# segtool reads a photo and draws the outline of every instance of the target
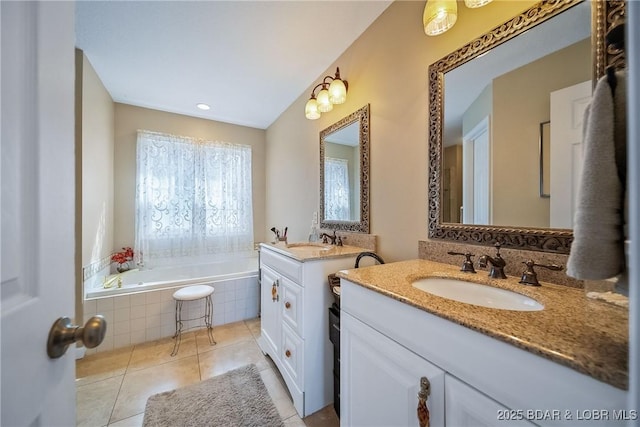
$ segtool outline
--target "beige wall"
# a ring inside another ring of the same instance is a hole
[[[455,143],[462,144],[462,137],[470,132],[487,116],[491,116],[493,107],[493,89],[492,84],[488,84],[482,91],[465,112],[463,116],[462,131],[461,139]]]
[[[550,119],[550,92],[592,79],[590,39],[586,39],[497,78],[493,81],[492,164],[500,167],[493,167],[493,224],[541,227],[549,227],[549,198],[540,198],[539,193],[539,124]]]
[[[82,129],[81,133],[82,159],[82,234],[82,265],[85,266],[110,255],[113,249],[114,213],[114,106],[111,98],[87,58],[82,53],[82,92],[81,99]]]
[[[319,131],[369,103],[371,107],[370,194],[371,233],[378,235],[378,253],[388,262],[418,257],[418,241],[427,239],[428,103],[428,66],[438,59],[531,5],[534,1],[517,1],[496,1],[482,8],[471,10],[460,4],[457,24],[449,31],[438,37],[426,37],[422,27],[423,1],[399,1],[392,4],[317,80],[334,73],[336,66],[340,66],[341,76],[350,83],[347,102],[322,115],[320,119],[311,122],[304,117],[304,106],[316,81],[267,129],[266,180],[267,201],[265,230],[273,226],[289,226],[290,241],[307,239],[312,215],[319,208]]]
[[[264,214],[265,198],[265,131],[258,129],[219,122],[116,103],[115,108],[115,152],[114,171],[115,195],[114,248],[134,245],[134,206],[136,171],[136,150],[137,130],[141,129],[178,135],[250,145],[252,150],[253,207],[254,213],[254,240],[263,241],[266,230]]]

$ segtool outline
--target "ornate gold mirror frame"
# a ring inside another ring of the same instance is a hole
[[[366,233],[369,233],[369,147],[370,141],[369,104],[368,104],[347,116],[320,132],[320,228],[334,230],[339,230]],[[359,129],[360,192],[360,199],[359,220],[349,221],[330,220],[326,218],[325,211],[325,167],[324,163],[325,155],[325,140],[327,136],[353,123],[359,123]]]
[[[572,230],[520,227],[516,228],[493,226],[454,224],[441,222],[441,197],[442,193],[441,176],[442,153],[444,73],[488,51],[494,47],[524,32],[542,22],[581,2],[583,0],[544,0],[515,17],[432,64],[429,68],[429,174],[428,197],[428,235],[430,239],[438,239],[472,244],[491,245],[498,241],[505,247],[568,254],[573,236]],[[592,0],[592,46],[594,70],[593,77],[594,84],[604,74],[608,66],[624,67],[624,53],[606,45],[606,33],[625,15],[625,4],[623,0],[614,1]]]

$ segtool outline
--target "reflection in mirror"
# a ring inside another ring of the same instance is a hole
[[[369,156],[368,150],[369,144],[369,104],[320,132],[320,228],[354,231],[369,233],[368,214],[368,178]]]
[[[572,180],[576,175],[562,158],[551,159],[550,164],[562,168],[551,176],[567,182],[556,182],[559,192],[555,198],[540,197],[539,131],[541,122],[550,121],[558,127],[566,123],[565,117],[552,119],[551,115],[564,108],[563,103],[578,103],[571,125],[581,131],[581,114],[591,98],[591,76],[590,3],[583,2],[452,70],[444,73],[444,103],[443,208],[442,222],[548,228],[554,223],[570,227],[571,222],[563,218],[573,218],[572,205],[564,203],[555,208],[554,202],[571,198]],[[566,95],[567,89],[584,82],[584,93]],[[561,157],[570,154],[561,149],[550,152]],[[573,140],[574,150],[579,153],[579,141]],[[565,136],[574,128],[559,131]],[[552,212],[564,219],[549,218]],[[580,158],[576,158],[575,167],[579,171]]]
[[[540,197],[550,197],[550,142],[550,121],[540,122],[539,129],[539,148],[540,188],[539,187]]]
[[[359,122],[354,122],[330,134],[325,136],[324,177],[324,206],[325,220],[360,221],[360,175]]]
[[[584,110],[589,103],[593,79],[602,75],[610,57],[603,47],[605,32],[625,10],[623,2],[596,2],[570,0],[562,2],[543,1],[429,66],[429,238],[484,244],[500,241],[505,247],[568,253],[572,237],[572,191],[576,188],[571,176],[580,172],[567,166],[571,163],[579,164],[581,151],[570,144],[555,144],[554,141],[572,141],[576,134],[581,136],[581,122]],[[540,123],[550,120],[549,197],[541,197]]]

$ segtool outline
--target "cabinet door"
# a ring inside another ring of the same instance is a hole
[[[281,333],[280,306],[280,282],[281,280],[277,274],[266,266],[261,266],[261,340],[267,345],[268,349],[263,348],[263,351],[272,350],[271,357],[277,357],[280,352]]]
[[[497,402],[467,384],[448,374],[445,377],[445,386],[446,414],[447,426],[464,427],[487,427],[500,425],[517,426],[533,426],[535,425],[523,419],[531,416],[520,410],[510,410],[501,405]]]
[[[431,391],[427,403],[430,413],[430,427],[444,426],[444,372],[419,356],[343,311],[341,317],[341,424],[351,426],[419,426],[417,417],[418,395],[422,376],[430,381]]]
[[[303,370],[304,358],[304,347],[302,339],[285,324],[282,327],[282,345],[280,357],[285,370],[299,389],[304,390]]]
[[[282,278],[280,282],[280,289],[282,317],[284,322],[290,326],[299,336],[302,336],[303,314],[303,310],[302,306],[304,289],[302,287],[288,279]]]

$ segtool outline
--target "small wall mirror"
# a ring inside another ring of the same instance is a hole
[[[581,139],[584,110],[590,101],[593,82],[601,75],[617,53],[605,48],[605,33],[624,13],[624,2],[568,0],[560,2],[544,0],[429,66],[429,238],[489,245],[499,240],[505,247],[563,253],[568,253],[572,237],[573,205],[581,161],[581,150],[574,147],[577,136]],[[573,144],[559,144],[567,140]]]
[[[369,233],[369,104],[363,107],[320,132],[320,227],[327,229]]]

